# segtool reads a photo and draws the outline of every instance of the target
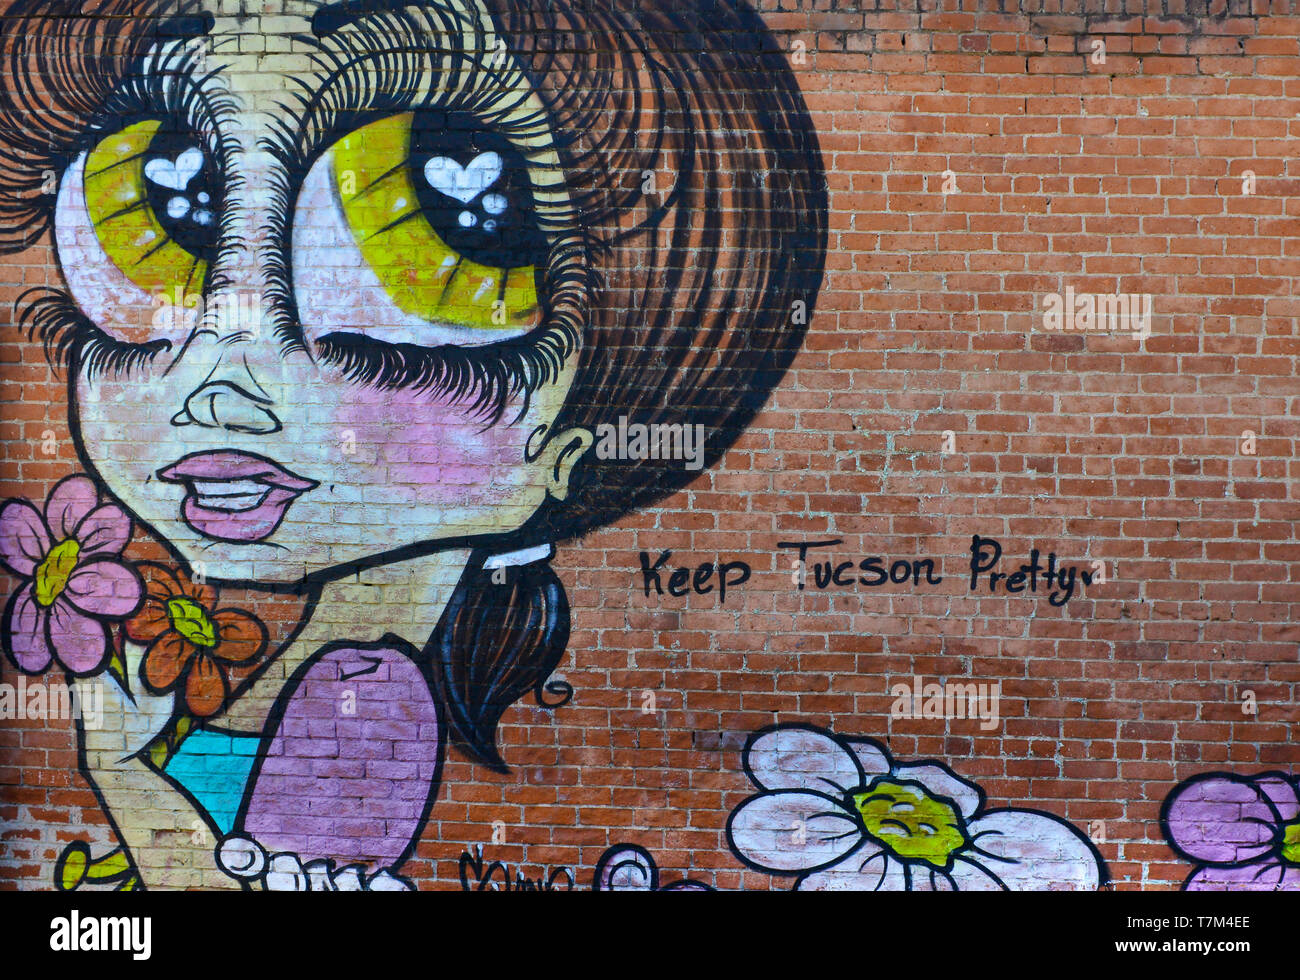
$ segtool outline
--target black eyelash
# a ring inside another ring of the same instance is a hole
[[[338,367],[349,381],[382,389],[412,389],[417,393],[448,397],[491,426],[500,421],[511,398],[523,392],[524,402],[519,415],[526,413],[533,390],[554,381],[566,360],[576,347],[576,337],[570,329],[561,326],[542,328],[541,333],[478,348],[447,345],[431,348],[408,344],[393,344],[353,333],[335,332],[316,340],[315,348],[321,359]]]
[[[446,345],[432,348],[383,342],[357,333],[335,332],[318,339],[313,346],[321,359],[339,368],[348,380],[384,389],[413,388],[418,392],[451,398],[452,402],[468,405],[469,413],[492,425],[499,423],[511,398],[521,393],[525,396],[517,418],[527,412],[533,391],[556,380],[569,357],[577,350],[586,317],[586,300],[593,288],[588,244],[571,238],[554,247],[541,294],[554,298],[543,314],[543,324],[524,336],[477,347]]]
[[[171,342],[162,339],[143,344],[121,342],[107,335],[82,313],[65,293],[48,287],[35,287],[20,294],[15,303],[17,325],[24,330],[29,340],[37,340],[42,344],[47,361],[55,367],[66,364],[70,372],[84,369],[91,380],[103,374],[128,374],[172,348]]]
[[[320,41],[311,35],[298,35],[298,42],[315,48],[312,57],[327,79],[315,92],[292,92],[293,105],[281,104],[293,118],[281,124],[278,143],[297,159],[285,160],[305,169],[313,156],[341,136],[360,127],[368,119],[403,111],[430,108],[473,115],[515,142],[543,142],[551,150],[553,137],[544,109],[519,114],[522,98],[509,98],[500,73],[482,66],[486,38],[477,22],[472,23],[473,43],[466,51],[449,51],[435,40],[445,34],[457,36],[465,25],[445,22],[455,12],[429,6],[377,12]],[[441,94],[421,99],[420,87],[430,78],[439,78]]]
[[[194,49],[182,46],[180,55],[173,49],[165,59],[159,51],[144,55],[92,123],[91,131],[83,141],[87,150],[98,141],[141,119],[163,119],[193,135],[210,158],[219,174],[226,200],[234,197],[246,179],[234,171],[231,162],[239,149],[238,139],[231,133],[220,134],[217,123],[235,113],[238,107],[233,97],[207,85],[207,81],[219,73],[222,67],[218,62],[202,75],[195,73],[198,55]],[[222,232],[207,259],[212,266],[238,249],[240,243],[227,232]],[[220,220],[220,227],[229,228],[232,223],[224,213]]]
[[[49,170],[62,174],[81,152],[91,150],[100,141],[143,119],[160,119],[192,131],[223,174],[230,175],[229,162],[239,145],[232,135],[219,136],[214,122],[233,113],[237,107],[232,97],[211,90],[204,83],[222,69],[218,64],[202,75],[195,74],[198,50],[183,46],[147,51],[136,57],[132,68],[122,75],[117,87],[106,94],[82,130],[62,132],[59,139],[25,148],[29,156],[24,169],[37,174]],[[54,202],[47,194],[39,211],[28,218],[26,223],[36,228],[52,219]],[[91,88],[91,79],[77,80]],[[187,1],[181,10],[197,6]],[[98,82],[103,87],[110,80],[106,77]],[[226,176],[228,186],[237,182]],[[221,248],[231,247],[234,243],[222,243]]]
[[[404,112],[432,109],[471,116],[518,146],[530,143],[533,155],[556,149],[549,119],[543,107],[520,113],[523,96],[509,97],[498,73],[483,69],[480,57],[486,38],[476,21],[473,25],[473,41],[468,50],[450,52],[436,45],[444,27],[456,35],[463,25],[441,23],[454,13],[434,7],[376,12],[321,40],[311,35],[296,35],[298,43],[315,49],[311,56],[327,80],[314,91],[291,92],[280,104],[286,118],[271,121],[273,135],[262,140],[261,147],[278,159],[291,186],[302,181],[317,157],[337,141],[377,118]],[[540,211],[534,215],[538,229],[553,237],[564,233],[567,223]],[[438,90],[422,96],[421,87],[430,78],[440,79]],[[266,229],[273,237],[286,229],[270,222]],[[283,222],[291,220],[288,210],[282,208]]]
[[[231,172],[228,163],[238,144],[230,137],[218,137],[213,121],[234,111],[235,103],[230,98],[203,90],[203,79],[192,74],[198,52],[185,47],[179,55],[173,49],[166,62],[158,51],[142,53],[120,87],[112,92],[82,133],[70,134],[64,144],[44,147],[44,154],[33,165],[62,172],[83,152],[91,151],[99,142],[143,119],[169,119],[193,132],[224,174]],[[14,304],[18,322],[29,338],[41,341],[47,361],[56,369],[83,370],[92,378],[105,374],[126,374],[173,348],[171,342],[162,339],[141,344],[119,341],[96,326],[63,291],[39,286],[20,295]],[[213,252],[216,257],[236,247],[237,243],[222,237]],[[47,222],[52,216],[52,200],[40,221]],[[228,188],[239,181],[226,178]]]
[[[219,135],[215,123],[237,111],[237,104],[232,97],[207,84],[209,79],[220,73],[221,65],[217,64],[201,75],[196,73],[198,59],[197,50],[182,47],[179,58],[176,50],[159,49],[145,56],[125,77],[122,85],[92,122],[92,138],[107,135],[120,129],[124,119],[170,117],[193,132],[223,171],[229,172],[229,162],[238,148],[238,142],[232,134]]]
[[[451,16],[446,10],[406,8],[373,15],[321,40],[303,34],[297,41],[316,48],[313,58],[329,79],[314,92],[293,92],[281,104],[286,117],[272,121],[273,133],[261,141],[262,148],[276,157],[282,168],[266,190],[278,204],[263,230],[271,241],[284,240],[292,217],[292,193],[323,151],[370,121],[397,113],[427,109],[470,115],[516,144],[529,139],[542,150],[554,145],[544,110],[519,113],[519,100],[505,97],[475,56],[485,40],[476,23],[472,50],[450,54],[429,41],[442,33],[419,19]],[[500,421],[511,398],[523,393],[522,416],[535,390],[554,380],[577,345],[585,319],[586,273],[586,246],[553,248],[540,298],[544,311],[553,299],[540,327],[523,337],[477,347],[394,344],[347,332],[336,332],[314,340],[309,351],[298,331],[288,255],[271,255],[271,288],[279,311],[290,311],[275,326],[287,343],[339,368],[349,381],[385,389],[404,388],[451,398],[491,425]],[[558,238],[566,226],[535,211],[537,229]],[[420,86],[431,77],[440,77],[442,96],[421,97]]]
[[[319,42],[307,35],[298,40],[317,47],[316,61],[329,73],[329,81],[315,93],[293,93],[281,104],[287,117],[273,121],[273,134],[260,142],[283,166],[267,189],[276,203],[264,229],[272,241],[283,241],[292,215],[293,191],[317,156],[339,138],[382,115],[428,108],[469,113],[515,142],[528,140],[543,150],[554,145],[545,110],[520,113],[518,98],[508,97],[476,56],[486,39],[476,23],[474,50],[450,59],[427,40],[440,35],[420,18],[450,16],[446,11],[401,9],[360,22]],[[588,262],[576,260],[590,245],[553,249],[543,296],[544,324],[524,337],[476,347],[395,345],[357,335],[338,333],[320,339],[308,350],[297,321],[288,256],[279,248],[269,257],[272,326],[286,350],[299,348],[338,367],[350,381],[382,388],[404,388],[451,397],[491,424],[499,422],[512,398],[523,393],[523,415],[535,389],[554,381],[578,345],[585,319]],[[220,134],[216,122],[237,109],[234,99],[203,84],[221,65],[196,78],[196,51],[170,47],[166,57],[145,51],[82,133],[69,133],[67,141],[49,151],[48,163],[63,171],[79,153],[122,127],[124,120],[166,117],[195,133],[222,173],[230,201],[242,180],[229,165],[239,147],[234,136]],[[137,345],[112,338],[90,321],[64,292],[44,288],[23,294],[20,321],[44,346],[48,360],[95,374],[130,372],[172,348],[166,339]],[[224,232],[216,246],[209,289],[222,287],[221,259],[239,245]],[[420,95],[423,81],[440,75],[449,97]],[[562,224],[538,214],[538,227],[560,235]],[[230,215],[223,215],[222,227],[232,227]]]

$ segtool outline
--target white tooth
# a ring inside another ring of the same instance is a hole
[[[259,505],[267,495],[269,488],[263,487],[260,492],[250,494],[209,496],[196,493],[195,498],[197,503],[204,508],[221,510],[238,511],[253,509]]]
[[[208,497],[232,496],[264,493],[268,488],[265,483],[255,480],[246,480],[218,481],[217,480],[192,480],[196,495]]]

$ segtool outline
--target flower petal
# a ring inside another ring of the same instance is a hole
[[[951,873],[936,869],[925,870],[924,866],[914,864],[911,869],[912,881],[911,890],[916,891],[945,892],[964,890],[958,886]],[[989,879],[995,888],[999,887]]]
[[[98,504],[98,493],[92,480],[84,475],[74,475],[63,480],[53,489],[46,503],[45,518],[55,542],[73,537],[78,525]]]
[[[1256,777],[1255,782],[1259,788],[1270,800],[1276,808],[1283,822],[1291,822],[1300,817],[1300,802],[1295,785],[1283,773],[1267,773]]]
[[[954,860],[952,869],[946,875],[957,891],[1004,891],[1007,887],[980,864],[959,857]]]
[[[1168,836],[1175,849],[1197,862],[1227,864],[1253,861],[1272,850],[1278,820],[1276,812],[1267,795],[1253,779],[1222,773],[1210,773],[1194,777],[1179,785],[1166,801],[1163,815]]]
[[[848,790],[863,785],[864,775],[855,755],[830,733],[804,725],[788,725],[766,730],[750,740],[743,754],[743,763],[752,780],[763,790],[804,789],[841,795]]]
[[[219,593],[217,589],[205,583],[201,584],[196,582],[182,574],[178,574],[181,584],[183,593],[200,605],[210,610],[215,607]]]
[[[968,820],[974,816],[983,803],[983,792],[978,786],[962,779],[936,763],[927,762],[912,764],[896,764],[892,772],[900,778],[918,781],[932,794],[948,798],[958,804],[962,817]]]
[[[0,560],[8,569],[16,574],[27,577],[33,576],[36,567],[49,551],[52,545],[43,518],[33,505],[23,500],[8,500],[0,510]]]
[[[861,842],[863,836],[856,820],[842,805],[822,795],[794,790],[782,790],[756,795],[743,803],[729,816],[727,832],[733,849],[755,867],[771,872],[810,871],[833,864]]]
[[[221,609],[211,615],[219,642],[213,654],[219,659],[231,663],[241,663],[259,658],[265,650],[267,642],[267,630],[261,622],[246,612],[235,609]]]
[[[84,615],[61,596],[50,607],[46,630],[50,644],[58,661],[73,674],[82,675],[92,673],[104,663],[109,651],[109,639],[107,627],[102,623]]]
[[[164,693],[174,685],[195,652],[195,648],[178,633],[172,630],[168,630],[149,646],[145,653],[142,668],[142,676],[147,686],[155,693]]]
[[[885,749],[872,739],[860,738],[845,738],[844,741],[856,757],[867,781],[873,777],[886,774],[891,770],[892,762],[889,755]]]
[[[135,568],[143,581],[145,600],[139,612],[125,623],[127,635],[138,643],[150,643],[163,633],[172,628],[171,619],[166,605],[170,599],[184,595],[182,584],[171,569],[158,563],[145,561],[136,563]]]
[[[82,558],[94,555],[119,555],[129,541],[132,531],[131,520],[121,508],[113,504],[106,504],[96,508],[87,515],[77,528],[77,539],[81,546]]]
[[[188,598],[210,610],[214,607],[218,593],[216,589],[209,585],[196,583],[181,571],[156,562],[139,562],[137,567],[145,581],[147,594],[165,604],[169,599],[183,597]]]
[[[227,694],[225,677],[215,662],[208,656],[201,652],[194,659],[186,683],[186,704],[190,711],[202,717],[207,717],[217,712],[224,704]]]
[[[33,585],[29,583],[17,592],[10,602],[7,612],[4,634],[9,654],[16,665],[26,673],[39,673],[49,666],[52,656],[45,629],[48,610],[40,607],[35,598]]]
[[[171,629],[171,620],[165,606],[148,597],[135,616],[127,620],[124,625],[128,637],[137,643],[149,644],[163,633]]]
[[[184,594],[182,585],[177,575],[168,567],[157,562],[143,561],[136,564],[136,570],[141,576],[148,597],[164,604],[170,599]]]
[[[1229,867],[1200,867],[1188,878],[1184,886],[1186,891],[1300,891],[1300,868],[1286,866],[1275,859],[1265,859]]]
[[[136,572],[121,562],[106,558],[79,564],[67,581],[63,595],[77,609],[90,615],[111,618],[121,618],[133,613],[140,604],[142,596],[142,584]]]
[[[795,888],[800,891],[908,891],[908,879],[903,862],[889,857],[886,852],[870,843],[835,865],[801,878]]]
[[[979,866],[1012,891],[1070,890],[1097,890],[1103,877],[1101,865],[1088,840],[1070,824],[1051,815],[1025,810],[1008,809],[992,812],[979,817],[967,824],[973,845],[957,856]]]

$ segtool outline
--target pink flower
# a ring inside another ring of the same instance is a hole
[[[1164,831],[1174,851],[1198,866],[1181,887],[1187,891],[1300,891],[1300,779],[1277,771],[1246,776],[1225,772],[1202,773],[1179,784],[1166,799],[1160,814]]]
[[[115,504],[99,504],[96,487],[88,477],[77,475],[63,479],[50,493],[43,516],[28,500],[8,500],[0,510],[0,565],[27,580],[8,602],[2,635],[5,651],[20,669],[30,674],[44,671],[53,660],[75,675],[94,673],[106,660],[110,647],[107,620],[124,618],[135,612],[142,600],[142,583],[136,571],[119,559],[131,535],[131,519]]]

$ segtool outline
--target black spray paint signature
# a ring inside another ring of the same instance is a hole
[[[459,878],[464,891],[574,891],[575,880],[572,870],[565,866],[557,867],[534,878],[527,877],[517,866],[512,872],[510,865],[495,860],[485,864],[482,844],[474,846],[474,853],[463,852],[459,860]]]

